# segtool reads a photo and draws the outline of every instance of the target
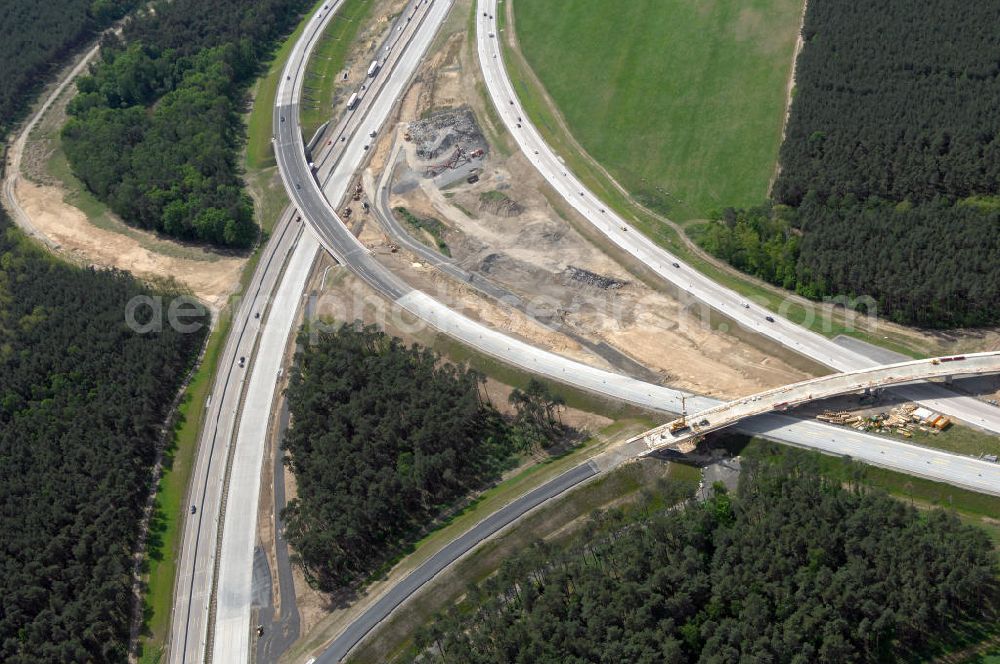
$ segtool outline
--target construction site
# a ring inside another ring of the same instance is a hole
[[[910,439],[917,430],[927,433],[936,433],[944,430],[952,425],[949,418],[914,404],[904,404],[883,412],[868,415],[847,411],[825,411],[816,415],[816,419],[829,423],[844,426],[848,426],[861,431],[877,433],[894,433]]]
[[[649,380],[724,398],[740,396],[815,375],[823,369],[792,354],[718,330],[701,307],[661,284],[649,284],[601,248],[586,234],[588,225],[549,188],[491,116],[491,111],[477,85],[480,75],[466,30],[457,22],[438,38],[438,46],[419,71],[394,120],[372,140],[367,170],[336,209],[372,254],[407,281],[457,310],[526,341],[603,368],[612,368]],[[423,254],[406,245],[414,240],[434,251]],[[347,279],[352,288],[365,288]]]

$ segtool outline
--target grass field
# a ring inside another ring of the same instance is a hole
[[[503,41],[505,62],[521,103],[545,139],[588,188],[651,239],[701,272],[753,302],[827,337],[846,334],[917,358],[938,354],[926,344],[916,342],[912,335],[900,334],[881,325],[876,331],[850,325],[841,310],[832,310],[829,317],[787,299],[779,289],[761,285],[732,270],[721,269],[692,251],[680,236],[678,230],[640,208],[609,180],[602,167],[606,167],[627,186],[628,180],[614,169],[614,164],[599,160],[600,164],[580,153],[574,139],[584,142],[577,127],[570,125],[571,137],[555,116],[546,90],[536,83],[535,73],[517,47],[512,49],[506,37]],[[766,195],[766,184],[777,156],[778,140],[776,136],[760,193],[747,202],[760,203]],[[646,191],[661,198],[651,200],[633,189],[634,199],[651,207],[669,208],[661,195],[647,186]],[[705,175],[707,182],[745,175],[723,163],[719,173]],[[539,0],[521,0],[515,4],[518,8],[516,29],[521,30],[525,2],[530,10]],[[492,122],[500,123],[484,89],[480,91]],[[497,18],[502,36],[508,31],[503,3]],[[595,235],[592,240],[613,254],[614,248]],[[653,151],[660,151],[659,138],[648,138]],[[507,147],[502,137],[490,136],[494,145]],[[791,49],[783,66],[786,76],[791,64]],[[648,146],[644,144],[642,154],[648,159]],[[784,82],[779,88],[784,95]],[[790,28],[793,37],[797,28]],[[776,116],[780,123],[781,110]]]
[[[513,4],[516,36],[522,52],[581,145],[643,203],[678,220],[700,218],[719,206],[756,204],[764,200],[777,157],[789,78],[802,7],[801,0],[638,0],[618,4],[603,0],[577,0],[571,12],[559,3],[542,0],[518,0]]]

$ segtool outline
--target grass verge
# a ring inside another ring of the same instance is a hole
[[[645,210],[613,183],[606,172],[589,155],[581,153],[579,146],[557,118],[544,89],[539,86],[536,75],[519,49],[504,33],[507,25],[505,5],[501,5],[497,19],[501,31],[504,62],[521,104],[545,140],[582,182],[599,198],[634,225],[649,238],[717,283],[738,293],[745,299],[780,315],[812,331],[830,338],[843,334],[896,351],[911,357],[927,357],[938,353],[932,345],[917,343],[914,337],[878,326],[873,329],[853,323],[850,315],[839,309],[829,310],[819,304],[812,306],[776,288],[763,285],[732,270],[721,267],[694,251],[681,236],[682,231]],[[611,137],[622,131],[619,122],[609,122],[601,130]],[[492,123],[502,127],[483,87],[482,95],[487,98],[487,107]],[[607,250],[614,246],[602,236],[597,238],[591,239]],[[490,135],[490,141],[506,147],[506,140]],[[524,8],[518,10],[519,35]],[[767,161],[768,169],[772,168],[775,160],[773,156]],[[751,203],[758,203],[764,199],[766,192]],[[637,154],[645,156],[644,148],[633,154]],[[639,198],[642,203],[656,202]],[[655,142],[647,134],[646,141]],[[554,7],[543,11],[556,11]]]
[[[344,68],[348,52],[362,27],[368,21],[375,0],[345,0],[317,43],[307,64],[303,87],[303,101],[301,111],[301,125],[305,140],[309,140],[315,132],[330,117],[330,109],[337,82],[337,76]]]
[[[977,457],[983,454],[994,454],[1000,456],[1000,437],[977,430],[970,427],[958,425],[952,425],[946,430],[939,432],[926,432],[918,430],[913,432],[912,442],[924,446],[937,448],[960,454]]]
[[[231,326],[231,317],[227,308],[209,337],[203,359],[182,397],[171,442],[164,455],[163,467],[148,535],[146,559],[144,565],[146,576],[144,603],[144,622],[140,662],[151,664],[160,660],[168,633],[183,517],[186,513],[184,503],[198,446],[198,439],[204,419],[207,402],[217,372],[218,360]]]
[[[355,662],[393,662],[409,654],[415,629],[429,620],[432,615],[460,598],[468,584],[482,581],[496,571],[505,560],[538,539],[550,538],[558,540],[567,537],[576,531],[593,511],[614,506],[627,507],[641,495],[642,489],[662,477],[685,484],[692,490],[697,486],[699,471],[693,467],[648,460],[616,469],[562,495],[525,516],[517,525],[482,544],[443,573],[378,627],[378,636],[363,643],[348,661]]]
[[[447,229],[444,224],[434,217],[418,217],[404,207],[395,207],[394,212],[402,217],[407,224],[415,231],[417,239],[423,243],[436,249],[445,256],[451,256],[450,250],[442,235]]]
[[[303,19],[293,32],[277,48],[265,74],[259,80],[254,89],[254,99],[265,103],[254,103],[246,119],[248,135],[246,150],[246,166],[248,170],[257,170],[276,165],[271,141],[273,126],[274,102],[278,85],[287,60],[295,43],[302,35],[306,23]],[[317,0],[310,11],[303,16],[309,17],[321,7],[325,0]]]
[[[482,353],[445,335],[434,333],[434,335],[420,341],[455,362],[465,363],[475,370],[509,386],[524,389],[532,378],[541,382],[554,394],[561,396],[568,407],[600,415],[613,420],[642,418],[656,426],[666,420],[666,415],[657,415],[626,403],[614,400],[546,378],[534,375],[529,372]]]

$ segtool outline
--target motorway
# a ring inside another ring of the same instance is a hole
[[[987,352],[958,356],[954,356],[908,361],[819,377],[776,388],[730,401],[660,426],[637,436],[633,440],[643,439],[651,449],[677,445],[694,437],[730,426],[742,420],[774,411],[783,411],[792,406],[836,396],[897,385],[958,376],[984,375],[1000,373],[1000,352]],[[675,426],[685,427],[672,434],[670,429]]]
[[[267,316],[271,295],[279,285],[286,259],[303,236],[301,224],[294,222],[294,211],[287,211],[279,221],[253,276],[246,296],[234,315],[232,327],[221,356],[200,439],[189,491],[189,500],[197,512],[185,519],[174,595],[169,652],[171,662],[200,662],[204,660],[217,545],[217,534],[223,500],[225,471],[229,458],[247,374],[257,365],[253,361],[246,367],[240,367],[239,357],[251,358]]]
[[[209,421],[215,424],[205,429],[195,471],[194,497],[199,516],[186,524],[175,608],[171,661],[200,661],[206,651],[213,570],[219,569],[217,619],[211,651],[219,661],[247,661],[249,654],[249,608],[255,517],[260,478],[260,453],[277,371],[277,359],[290,331],[297,298],[316,250],[309,234],[299,241],[292,213],[284,217],[266,251],[264,264],[281,263],[286,256],[290,267],[280,289],[288,295],[276,299],[266,320],[275,331],[259,342],[260,350],[250,367],[251,377],[244,408],[232,464],[232,481],[227,503],[241,508],[225,510],[220,564],[216,566],[217,525],[223,493],[222,472],[229,458],[230,437],[242,392],[226,388],[245,379],[235,360],[239,356],[252,357],[260,329],[255,315],[265,303],[255,296],[275,289],[279,270],[258,269],[249,292],[256,294],[240,308],[230,342],[226,346],[214,395],[223,395],[210,405]],[[381,294],[440,329],[487,353],[526,368],[591,390],[664,411],[679,412],[680,392],[589,367],[526,345],[451,311],[422,292],[415,291],[377,262],[339,220],[328,201],[341,199],[365,155],[368,134],[380,128],[415,69],[451,4],[443,0],[421,4],[421,13],[398,33],[403,46],[394,47],[380,74],[380,85],[369,88],[357,108],[334,131],[334,147],[318,161],[323,189],[312,174],[299,131],[297,100],[301,92],[301,76],[312,44],[328,19],[329,12],[312,18],[291,57],[276,100],[275,151],[286,189],[325,248]],[[839,431],[825,425],[772,416],[753,420],[740,428],[773,436],[789,443],[840,454],[849,454],[873,463],[984,490],[1000,485],[1000,477],[977,481],[988,464],[931,451],[854,432]],[[710,407],[714,401],[691,397],[693,407]],[[364,614],[380,621],[378,610]],[[242,424],[254,416],[256,424]]]
[[[174,605],[170,647],[171,662],[246,662],[250,659],[252,574],[263,452],[283,352],[290,335],[302,292],[319,247],[313,233],[303,233],[295,210],[288,210],[276,228],[248,290],[251,296],[241,305],[225,348],[195,466],[191,496],[197,511],[185,524]],[[279,87],[279,97],[301,89],[301,78],[312,47],[341,2],[331,2],[326,9],[311,17],[290,58],[286,78]],[[328,180],[340,173],[337,159],[357,145],[358,158],[345,167],[347,176],[338,179],[345,186],[360,160],[361,145],[356,141],[344,144],[348,147],[336,156],[333,145],[316,160],[327,165]],[[281,141],[292,141],[302,152],[302,139],[286,130],[293,125],[281,122],[284,107],[279,103],[275,116],[276,155],[280,161],[289,152],[280,150]],[[361,137],[359,122],[372,104],[366,96],[339,130]],[[318,190],[307,163],[301,181]],[[389,59],[384,68],[389,73],[397,60]],[[416,66],[413,62],[409,72],[401,75],[405,83]],[[250,358],[245,368],[239,366],[239,357]],[[392,279],[380,283],[384,288],[392,288]],[[384,110],[391,108],[394,96]]]
[[[715,282],[654,243],[605,204],[576,177],[544,140],[521,105],[505,67],[496,16],[508,6],[498,7],[498,0],[478,0],[476,15],[477,43],[480,64],[488,91],[498,115],[526,157],[553,188],[592,225],[619,248],[642,263],[658,276],[747,329],[771,339],[785,347],[841,372],[874,366],[878,363],[865,355],[837,344],[833,341],[748,302],[737,293]],[[925,384],[896,388],[896,393],[905,399],[915,401],[970,424],[1000,434],[1000,409],[973,398],[957,394],[940,385]]]
[[[266,430],[281,355],[292,326],[299,299],[318,247],[313,235],[303,232],[299,216],[291,206],[283,212],[270,237],[241,304],[237,309],[219,363],[193,469],[189,499],[196,512],[184,520],[168,646],[170,663],[198,663],[212,659],[244,662],[249,660],[249,619],[253,548],[256,532],[256,511],[245,508],[258,505],[260,473]],[[311,35],[319,34],[343,0],[329,4],[327,11],[310,19]],[[222,619],[222,640],[212,612]],[[250,556],[247,565],[241,564],[247,548]],[[239,508],[226,510],[228,504]]]
[[[291,208],[279,220],[235,316],[219,361],[188,493],[196,512],[184,521],[172,617],[169,656],[171,662],[248,661],[250,588],[263,443],[282,351],[288,339],[304,285],[319,246],[311,233],[304,233]],[[378,86],[367,91],[355,112],[348,113],[333,132],[334,139],[344,137],[316,158],[325,187],[320,200],[311,198],[304,214],[325,248],[388,297],[480,350],[557,379],[666,412],[678,412],[681,392],[598,371],[537,350],[458,315],[402,282],[369,257],[367,250],[343,227],[325,200],[340,200],[364,157],[368,131],[378,130],[411,76],[451,4],[446,0],[422,3],[419,22],[399,21],[404,30],[391,30],[392,57],[385,62]],[[852,456],[872,463],[995,493],[1000,478],[991,475],[983,482],[969,481],[984,468],[963,466],[963,458],[812,422],[800,422],[780,415],[745,421],[739,428],[791,444]],[[411,575],[414,583],[393,588],[394,597],[381,601],[345,634],[348,641],[358,638],[422,583],[474,545],[525,510],[590,477],[599,470],[586,463],[488,518],[477,530],[426,563],[433,565]],[[282,82],[277,108],[295,112],[309,46],[342,2],[338,0],[310,20],[304,38],[289,64],[290,88]],[[290,150],[302,151],[301,138],[284,130],[275,114],[276,155],[291,158],[281,170],[293,199],[303,203],[292,191],[293,182],[316,184],[306,161]],[[218,588],[217,625],[211,625],[213,588]],[[693,397],[687,402],[697,407],[710,407],[714,401]],[[575,379],[582,370],[587,380]]]
[[[335,168],[320,179],[327,183],[322,189],[312,177],[298,127],[298,94],[292,77],[287,79],[289,87],[278,91],[278,113],[286,119],[277,129],[276,151],[285,186],[325,248],[366,283],[398,305],[435,328],[484,353],[520,367],[584,389],[660,411],[679,412],[682,397],[687,396],[689,405],[703,409],[718,405],[718,401],[643,382],[578,363],[511,338],[451,310],[424,293],[409,286],[380,264],[341,222],[329,201],[341,199],[355,176],[356,167],[363,162],[368,133],[378,131],[408,78],[402,65],[399,72],[379,89],[381,94],[358,124],[362,130],[348,135]],[[1000,491],[1000,466],[842,428],[770,414],[741,423],[740,430],[835,455],[849,456],[877,465],[991,493]],[[356,621],[334,640],[321,661],[336,661],[417,588],[480,540],[465,538],[461,546],[450,547],[446,556],[419,569],[418,584],[398,584],[367,605]],[[449,3],[437,0],[420,16],[415,35],[407,42],[405,67],[415,67],[420,58],[408,49],[422,53],[447,11]],[[477,532],[485,538],[502,526],[502,519]],[[515,502],[514,513],[532,501],[525,497]]]

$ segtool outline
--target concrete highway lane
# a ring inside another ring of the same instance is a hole
[[[294,332],[295,315],[319,246],[310,234],[303,232],[298,242],[302,251],[292,250],[280,284],[276,287],[267,322],[261,332],[239,416],[229,476],[228,491],[224,496],[224,519],[216,569],[215,608],[214,623],[210,623],[210,655],[213,662],[249,662],[251,647],[250,623],[253,592],[253,558],[257,537],[256,528],[260,493],[261,469],[278,376],[282,369],[283,351]]]
[[[248,375],[256,365],[253,359],[275,292],[281,286],[284,265],[296,248],[304,255],[312,238],[300,245],[303,227],[293,209],[288,209],[282,215],[253,275],[245,297],[234,316],[230,333],[224,346],[199,442],[189,493],[190,502],[196,511],[185,518],[175,584],[168,652],[169,661],[176,663],[201,663],[214,647],[214,638],[210,644],[211,613],[218,566],[216,552],[221,547],[220,534],[227,488],[224,484],[228,462],[239,440],[235,436]],[[337,0],[309,21],[314,33],[327,22],[343,1]],[[215,653],[217,661],[225,661],[230,652],[228,643]],[[277,323],[292,319],[283,312],[271,319]],[[243,631],[248,635],[250,626],[248,621]],[[252,458],[257,450],[247,449]],[[253,570],[248,564],[247,574]]]
[[[598,230],[618,247],[641,262],[660,277],[744,327],[840,372],[869,367],[878,364],[865,355],[845,347],[746,300],[737,293],[715,282],[654,243],[605,204],[580,181],[547,144],[524,110],[506,71],[496,17],[507,5],[498,6],[497,0],[478,0],[476,13],[477,51],[488,91],[500,118],[526,157],[557,192]],[[974,398],[961,395],[937,385],[896,388],[896,393],[970,424],[1000,434],[1000,409]]]
[[[204,659],[219,517],[223,490],[223,476],[247,370],[246,362],[252,355],[261,327],[262,319],[272,292],[277,284],[283,262],[303,230],[294,220],[294,214],[288,210],[280,220],[253,276],[245,298],[234,316],[231,332],[224,346],[199,442],[198,452],[193,470],[189,498],[196,511],[184,519],[172,614],[169,658],[171,662],[200,662]]]
[[[247,297],[237,312],[224,349],[195,463],[190,497],[196,511],[184,524],[172,617],[169,656],[170,662],[247,662],[250,650],[250,615],[253,551],[256,534],[256,507],[259,499],[261,455],[281,356],[308,273],[318,246],[311,232],[303,234],[298,214],[290,209],[283,215],[252,278]],[[317,218],[329,211],[306,161],[286,158],[302,151],[302,142],[281,119],[283,110],[297,115],[298,108],[279,105],[275,117],[275,152],[284,173],[295,174],[284,181],[290,192],[295,182],[308,183],[312,197],[298,199],[301,215]],[[401,295],[408,290],[404,283],[372,265],[366,249],[339,223],[325,238],[337,258],[356,266],[361,275],[383,292]],[[300,79],[310,48],[342,2],[332,2],[310,19],[290,62],[289,72],[278,93],[288,96]],[[439,0],[441,19],[449,5]],[[407,80],[412,69],[403,73]],[[355,121],[349,131],[358,129]]]
[[[683,420],[678,420],[659,426],[636,437],[644,439],[651,448],[675,445],[692,438],[725,427],[752,416],[786,410],[791,406],[841,395],[877,389],[896,384],[956,376],[983,375],[1000,373],[1000,352],[988,352],[921,360],[915,360],[823,376],[776,388],[730,401],[706,410],[691,413]],[[672,434],[671,427],[684,427]]]
[[[407,54],[370,104],[350,117],[345,142],[330,165],[323,163],[322,190],[310,172],[299,131],[297,97],[279,93],[278,112],[295,128],[276,126],[276,153],[286,188],[324,247],[365,281],[395,303],[442,332],[470,346],[512,364],[584,389],[665,412],[679,412],[682,392],[600,370],[530,346],[453,311],[422,292],[408,286],[371,257],[369,253],[343,225],[329,201],[338,201],[345,194],[364,158],[367,134],[380,128],[450,6],[445,0],[429,3],[417,30],[406,43]],[[840,455],[849,455],[867,462],[981,490],[1000,487],[1000,468],[972,459],[951,455],[851,430],[777,416],[767,416],[742,423],[740,428],[796,445]],[[324,661],[336,661],[415,589],[442,569],[436,566],[461,554],[463,547],[457,547],[413,579],[414,586],[375,598],[362,617],[335,640],[338,649],[322,655]],[[720,402],[695,395],[686,395],[691,408],[708,408]],[[484,530],[495,529],[501,521],[482,521]]]

